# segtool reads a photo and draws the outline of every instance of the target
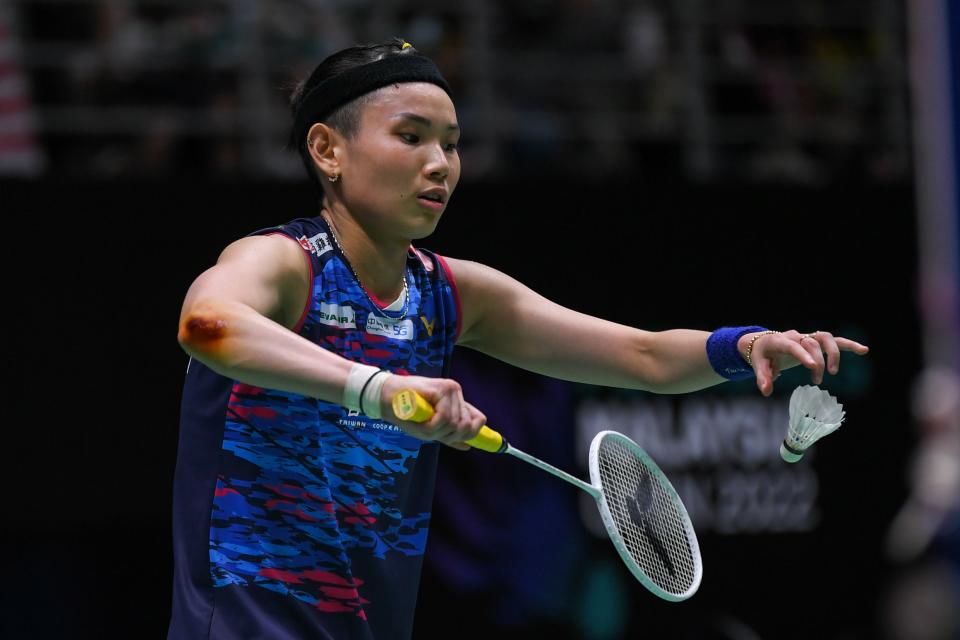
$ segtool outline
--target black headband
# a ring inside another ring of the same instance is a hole
[[[313,124],[321,120],[339,107],[363,95],[390,84],[410,82],[425,82],[435,84],[452,97],[450,88],[434,63],[425,56],[413,54],[395,54],[348,70],[318,84],[304,97],[296,113],[291,134],[291,143],[294,148],[298,147]]]

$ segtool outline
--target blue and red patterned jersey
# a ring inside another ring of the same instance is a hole
[[[180,434],[174,489],[174,542],[175,572],[172,615],[168,636],[171,640],[261,638],[273,640],[407,638],[410,634],[429,522],[439,444],[417,440],[388,423],[352,413],[340,405],[288,392],[251,386],[221,376],[194,359],[188,366],[182,404]],[[442,257],[411,248],[407,261],[408,303],[404,316],[379,308],[360,286],[322,218],[300,219],[256,234],[281,233],[299,242],[310,258],[312,290],[296,333],[345,358],[403,374],[447,377],[458,328],[459,311],[454,282]]]

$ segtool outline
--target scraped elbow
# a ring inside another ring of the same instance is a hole
[[[224,313],[214,307],[206,305],[196,305],[184,314],[178,332],[178,342],[185,351],[192,356],[198,356],[202,359],[209,358],[215,358],[222,354],[224,343],[230,331],[230,325]]]

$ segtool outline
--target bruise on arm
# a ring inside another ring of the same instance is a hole
[[[185,320],[181,325],[178,335],[179,342],[185,347],[196,352],[214,356],[221,355],[225,338],[228,332],[228,323],[223,318],[211,313],[195,313],[187,316]]]
[[[178,341],[187,353],[211,364],[225,366],[244,355],[240,352],[249,348],[249,341],[237,341],[240,334],[250,338],[251,321],[255,323],[258,317],[266,318],[289,329],[298,322],[305,309],[309,292],[311,272],[309,258],[297,242],[285,236],[276,235],[244,238],[228,246],[221,255],[216,265],[199,276],[192,284],[185,300],[178,329]]]

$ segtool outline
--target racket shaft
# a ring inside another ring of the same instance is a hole
[[[599,497],[600,491],[595,487],[537,458],[511,446],[502,435],[485,425],[476,437],[466,441],[469,446],[486,451],[497,453],[506,453],[558,477],[589,493],[595,498]],[[400,391],[393,399],[393,410],[399,418],[416,422],[424,422],[430,419],[434,413],[434,409],[426,399],[411,389]]]
[[[568,482],[592,495],[595,499],[599,497],[601,491],[594,486],[535,457],[513,447],[508,444],[505,453],[513,456]]]

